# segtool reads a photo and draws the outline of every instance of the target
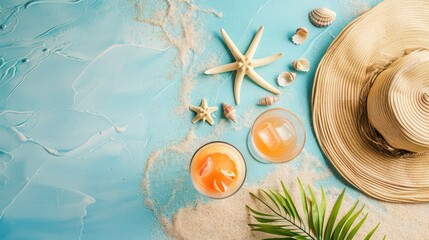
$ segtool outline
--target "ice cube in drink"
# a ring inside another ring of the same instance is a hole
[[[264,145],[269,149],[273,151],[274,150],[278,148],[280,146],[281,142],[276,131],[270,122],[268,122],[262,126],[257,131],[258,136],[261,140]]]

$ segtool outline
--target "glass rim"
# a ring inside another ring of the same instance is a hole
[[[229,143],[224,141],[212,141],[204,144],[197,149],[192,156],[191,160],[189,164],[189,172],[191,176],[191,180],[194,187],[199,193],[209,198],[214,199],[224,199],[229,197],[233,195],[239,191],[244,184],[245,180],[247,176],[247,165],[244,157],[240,150],[236,148],[236,147]],[[229,194],[229,195],[217,197],[213,196],[209,196],[207,195],[196,187],[196,183],[194,183],[193,178],[191,172],[191,166],[196,154],[203,148],[207,146],[208,145],[213,144],[215,143],[219,143],[227,145],[231,147],[236,150],[241,158],[244,165],[244,173],[243,180],[236,190]]]
[[[258,116],[254,121],[251,128],[250,133],[250,137],[253,136],[255,130],[254,127],[258,120],[260,120],[266,113],[274,111],[280,111],[285,112],[290,114],[297,120],[303,131],[304,132],[303,137],[303,142],[298,151],[297,150],[297,154],[290,158],[286,160],[282,161],[278,161],[264,160],[264,162],[278,164],[284,163],[290,161],[294,159],[301,153],[304,148],[306,141],[306,130],[303,123],[299,117],[294,113],[291,111],[284,108],[278,107],[277,108],[273,108],[266,110],[258,115]],[[254,158],[253,154],[251,154]]]

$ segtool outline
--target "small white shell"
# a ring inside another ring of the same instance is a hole
[[[271,105],[276,102],[279,101],[279,98],[272,96],[266,96],[265,98],[261,99],[258,103],[258,105],[262,105],[266,106]]]
[[[302,27],[296,30],[295,34],[292,38],[292,42],[297,45],[301,45],[306,39],[308,35],[308,30],[306,28]]]
[[[312,24],[318,27],[325,27],[331,25],[334,21],[336,17],[336,13],[333,11],[327,8],[318,8],[309,12],[309,18]]]
[[[223,102],[222,104],[223,108],[224,116],[229,119],[235,123],[236,121],[236,111],[234,107],[230,105]]]
[[[296,73],[292,72],[283,72],[281,73],[280,73],[277,79],[277,82],[279,86],[284,87],[291,84],[294,80],[296,76]]]
[[[293,61],[293,67],[298,71],[304,72],[308,72],[310,69],[310,63],[308,59],[304,58],[300,58],[299,60]]]

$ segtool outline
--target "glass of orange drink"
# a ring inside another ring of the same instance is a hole
[[[205,144],[196,151],[192,158],[190,165],[190,173],[193,184],[197,191],[206,196],[219,199],[229,197],[238,191],[243,184],[246,176],[246,166],[245,161],[241,153],[233,146],[224,142],[216,141]]]
[[[288,110],[281,108],[274,108],[264,112],[257,117],[248,135],[248,149],[252,156],[257,160],[264,163],[281,163],[289,161],[297,157],[304,147],[306,136],[304,126],[298,117]]]

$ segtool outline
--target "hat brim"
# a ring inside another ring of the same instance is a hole
[[[378,199],[390,202],[429,202],[429,153],[405,158],[395,159],[377,151],[369,144],[359,132],[358,123],[359,98],[361,91],[368,79],[367,70],[372,64],[383,64],[394,58],[403,55],[405,49],[424,48],[429,49],[429,2],[425,0],[412,0],[408,1],[394,0],[386,0],[381,3],[349,24],[340,34],[328,49],[320,63],[315,76],[312,100],[314,131],[321,147],[327,157],[342,176],[357,188],[368,195]]]

